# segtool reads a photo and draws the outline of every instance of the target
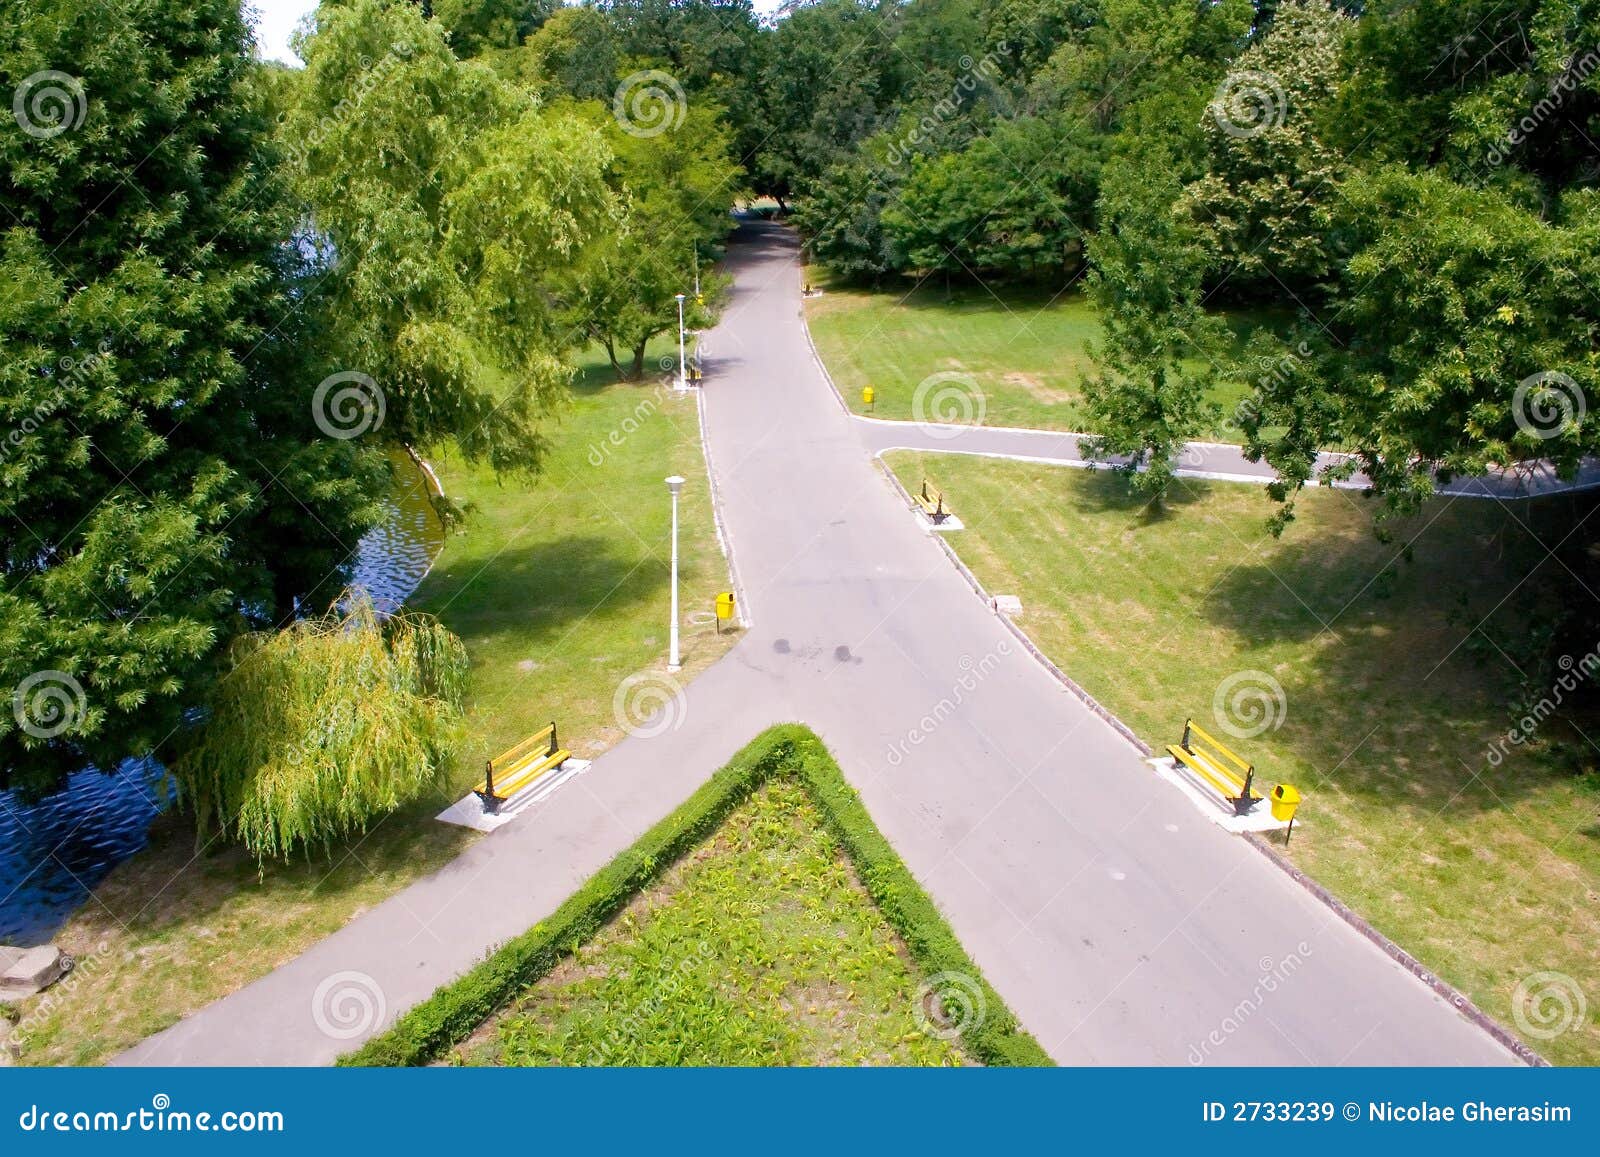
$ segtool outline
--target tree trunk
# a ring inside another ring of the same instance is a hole
[[[602,338],[602,343],[611,366],[618,379],[623,381],[626,377],[625,370],[617,358],[614,339],[608,335]]]
[[[646,349],[649,338],[644,338],[633,348],[632,376],[633,380],[643,380],[645,369]]]

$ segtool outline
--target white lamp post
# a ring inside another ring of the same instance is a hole
[[[698,252],[697,243],[692,246],[694,274],[694,293],[697,300],[699,299],[701,292],[698,265]]]
[[[685,295],[679,293],[676,297],[678,312],[678,333],[679,355],[678,376],[677,385],[679,389],[687,389],[686,374],[684,312]]]
[[[685,479],[675,475],[665,480],[671,494],[672,506],[671,567],[671,614],[668,668],[669,672],[676,672],[681,669],[679,637],[678,554],[678,498]]]

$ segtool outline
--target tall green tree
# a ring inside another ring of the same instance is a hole
[[[1134,155],[1117,158],[1107,166],[1101,206],[1105,224],[1089,243],[1093,263],[1088,292],[1102,319],[1105,336],[1095,353],[1099,370],[1084,382],[1085,402],[1094,435],[1081,440],[1081,448],[1090,461],[1118,458],[1137,491],[1159,502],[1169,489],[1182,445],[1216,416],[1208,397],[1222,335],[1220,322],[1203,308],[1203,294],[1208,255],[1193,224],[1175,208],[1181,189],[1179,165],[1154,141]]]
[[[299,102],[284,131],[302,163],[302,179],[316,232],[328,242],[332,258],[321,294],[336,325],[347,370],[370,376],[381,396],[386,437],[423,447],[450,438],[469,458],[486,460],[503,473],[536,471],[544,445],[539,422],[563,396],[571,372],[563,359],[573,336],[555,318],[554,293],[561,276],[589,242],[609,230],[614,204],[604,176],[609,154],[599,134],[566,114],[540,109],[529,95],[479,63],[455,58],[438,23],[424,20],[413,5],[395,0],[359,0],[323,13],[316,31],[300,49],[307,63]]]
[[[685,324],[693,329],[708,324],[720,280],[707,267],[702,278],[704,303],[692,298],[692,284],[696,259],[709,265],[731,226],[730,208],[742,188],[742,172],[732,158],[732,135],[715,107],[693,101],[674,128],[642,134],[630,132],[605,108],[591,105],[587,114],[607,136],[613,155],[607,174],[616,198],[616,217],[609,232],[586,249],[563,290],[564,320],[605,349],[618,376],[635,379],[644,376],[647,345],[654,336],[675,331],[678,321],[676,295],[686,294]]]
[[[1326,119],[1342,79],[1345,48],[1355,22],[1320,0],[1294,0],[1279,7],[1269,31],[1236,60],[1201,121],[1206,139],[1208,172],[1184,190],[1182,201],[1207,235],[1204,242],[1222,264],[1218,279],[1232,296],[1302,296],[1333,270],[1332,220],[1326,207],[1335,200],[1344,159],[1328,142]]]
[[[431,13],[448,32],[451,45],[459,57],[466,58],[476,56],[489,49],[514,47],[526,41],[561,5],[559,0],[431,0]]]
[[[0,774],[40,789],[86,759],[108,769],[121,757],[170,748],[228,640],[250,626],[274,623],[293,611],[297,598],[333,577],[376,512],[382,464],[362,443],[324,437],[314,420],[314,392],[328,371],[324,335],[306,304],[311,286],[303,252],[287,243],[296,224],[248,31],[233,0],[38,1],[8,6],[0,27],[0,59],[20,110],[0,127],[0,502],[0,691],[11,700],[0,714]]]
[[[1101,144],[1088,127],[1073,119],[1053,116],[1020,118],[998,124],[993,132],[961,150],[915,160],[898,202],[883,211],[884,229],[914,270],[960,276],[967,275],[1065,281],[1078,271],[1084,256],[1084,240],[1092,225],[1099,180]]]

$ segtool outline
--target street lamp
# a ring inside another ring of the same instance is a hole
[[[671,562],[671,613],[668,668],[669,672],[676,672],[681,669],[679,637],[678,554],[678,499],[685,479],[675,474],[665,480],[671,495],[672,505]]]
[[[692,245],[694,276],[694,294],[697,300],[699,299],[701,294],[699,269],[698,266],[698,250],[697,243],[693,243]]]
[[[686,374],[684,312],[685,295],[680,293],[676,297],[678,312],[678,327],[679,361],[677,385],[679,389],[687,389]]]

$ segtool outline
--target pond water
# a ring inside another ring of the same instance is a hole
[[[115,866],[144,847],[150,823],[172,800],[163,769],[154,760],[128,760],[110,776],[90,767],[71,776],[63,789],[39,801],[26,804],[12,792],[0,792],[0,944],[29,946],[46,942]],[[402,450],[391,455],[396,477],[387,519],[367,534],[357,546],[350,581],[367,587],[380,611],[394,611],[416,590],[444,541],[444,533],[429,501],[426,479]]]

